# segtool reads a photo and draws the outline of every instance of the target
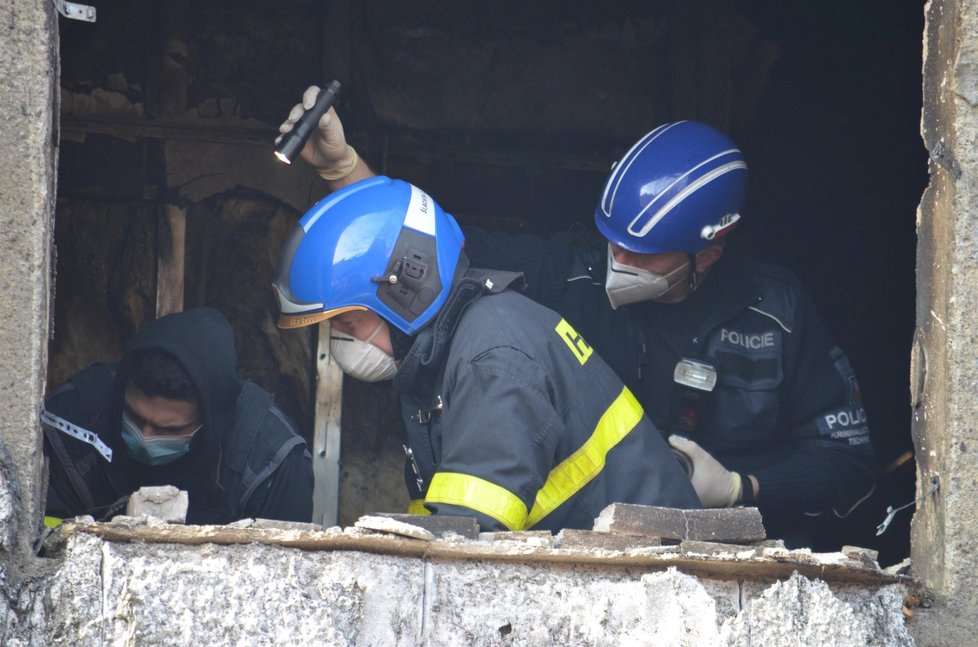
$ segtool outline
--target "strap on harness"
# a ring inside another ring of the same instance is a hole
[[[98,435],[93,432],[78,426],[50,412],[45,408],[43,408],[40,420],[51,428],[64,433],[74,438],[94,447],[98,452],[106,461],[111,463],[113,454],[113,450],[104,443]]]

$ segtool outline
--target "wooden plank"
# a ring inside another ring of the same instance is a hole
[[[512,547],[511,542],[495,542],[444,540],[424,541],[361,531],[278,530],[224,526],[145,525],[133,526],[100,523],[78,524],[66,522],[47,540],[46,545],[51,551],[58,551],[72,534],[81,533],[90,534],[111,542],[137,542],[194,545],[208,544],[229,545],[257,543],[267,545],[297,548],[308,551],[355,551],[399,557],[418,558],[434,562],[478,561],[521,564],[543,568],[591,569],[599,571],[654,572],[673,568],[698,577],[741,581],[750,580],[788,579],[795,571],[809,578],[818,578],[830,583],[878,586],[893,583],[914,584],[913,578],[891,574],[844,559],[838,562],[825,562],[809,552],[779,550],[770,555],[763,549],[753,557],[739,558],[728,555],[688,555],[682,553],[680,547],[651,547],[624,552],[589,548]]]
[[[165,202],[160,205],[158,217],[156,318],[184,310],[184,290],[186,211],[182,206]],[[161,6],[161,39],[159,89],[159,109],[163,118],[171,118],[186,111],[188,78],[186,67],[177,56],[186,50],[185,40],[187,0],[176,0]],[[166,178],[166,161],[164,157],[158,184],[161,189],[159,195],[167,195]]]
[[[186,209],[174,204],[164,203],[160,208],[158,224],[157,286],[156,303],[156,318],[176,312],[182,311],[184,306],[185,237],[186,229]]]
[[[313,437],[313,469],[315,482],[313,496],[313,522],[329,527],[337,524],[339,509],[339,466],[341,446],[342,369],[333,361],[329,351],[329,341],[330,327],[328,321],[319,324],[316,354],[316,395]]]

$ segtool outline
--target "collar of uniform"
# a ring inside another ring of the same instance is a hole
[[[714,266],[702,284],[701,290],[689,298],[710,298],[713,302],[700,326],[700,337],[722,323],[761,299],[761,288],[756,276],[750,271],[746,257],[727,252],[723,255]]]
[[[433,322],[415,335],[413,343],[404,358],[394,380],[394,386],[399,392],[421,398],[431,390],[439,373],[457,325],[468,306],[486,294],[495,294],[511,288],[522,289],[524,282],[523,273],[476,269],[469,269],[455,286]]]

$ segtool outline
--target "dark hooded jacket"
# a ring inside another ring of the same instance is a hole
[[[87,514],[99,519],[123,512],[128,495],[143,486],[172,485],[189,492],[188,524],[221,524],[248,517],[310,521],[313,482],[310,456],[305,442],[285,415],[274,405],[273,396],[251,382],[238,377],[232,329],[226,319],[214,309],[198,308],[164,317],[149,324],[140,333],[119,364],[94,364],[74,375],[47,398],[45,411],[96,434],[112,452],[111,463],[94,446],[45,424],[45,453],[51,463],[46,515],[61,518]],[[132,360],[147,351],[165,351],[186,370],[195,388],[202,427],[194,436],[188,455],[165,465],[150,466],[132,460],[121,436],[121,413]]]

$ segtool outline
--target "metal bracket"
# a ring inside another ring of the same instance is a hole
[[[896,508],[892,506],[888,506],[886,512],[886,516],[882,523],[877,528],[876,536],[882,535],[889,527],[897,513],[904,509],[921,503],[928,497],[936,493],[940,490],[939,478],[934,474],[930,479],[930,489],[920,497],[906,504]]]
[[[77,20],[88,22],[96,23],[96,8],[92,6],[61,0],[53,0],[53,3],[59,13],[67,18]]]

